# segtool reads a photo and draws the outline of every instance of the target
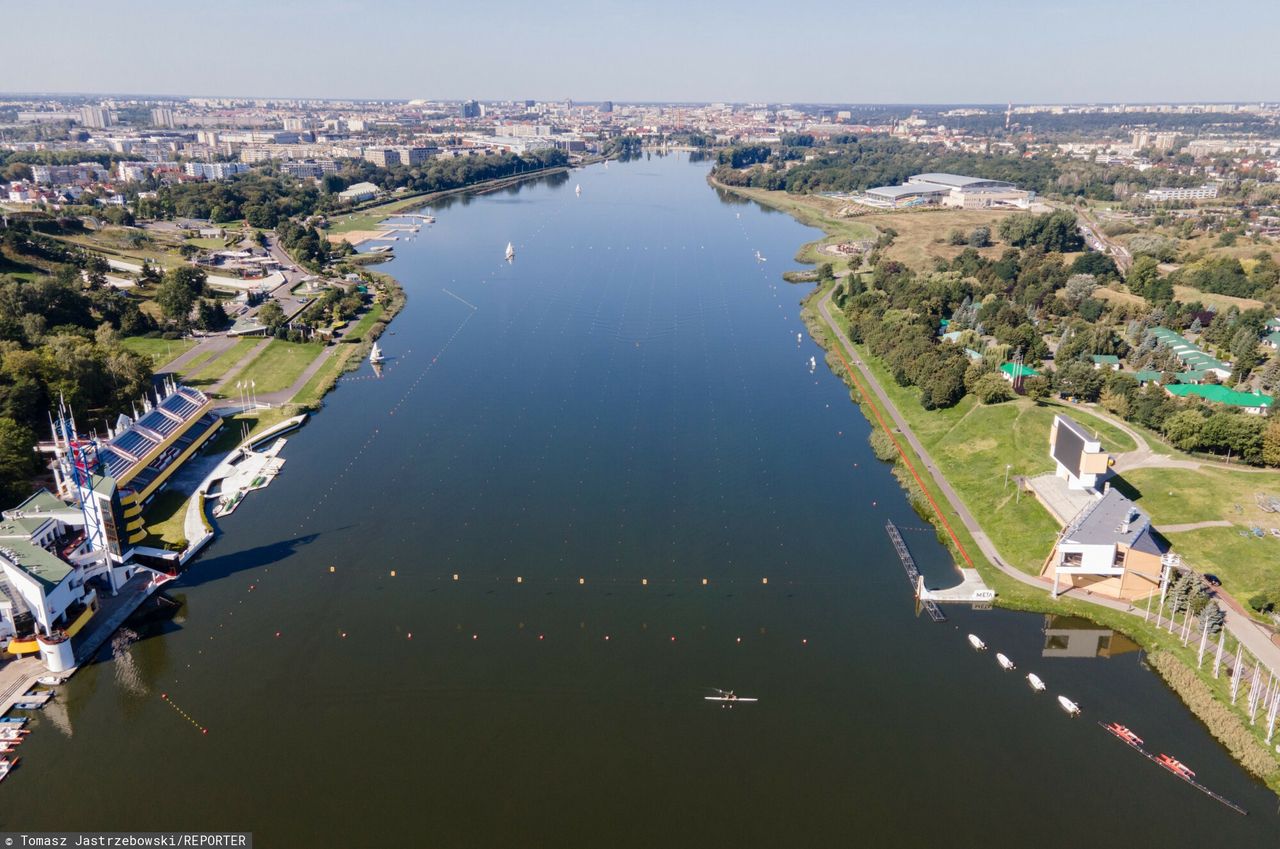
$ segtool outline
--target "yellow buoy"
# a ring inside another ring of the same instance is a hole
[[[396,570],[391,570],[390,575],[392,577],[396,577]]]
[[[585,584],[585,578],[580,577],[578,582],[580,586]]]
[[[336,567],[332,565],[329,568],[329,572],[332,573],[336,572]]]
[[[767,585],[768,583],[768,578],[766,577],[762,579],[762,584]]]
[[[647,582],[647,578],[642,578],[642,586],[647,586],[648,580]]]
[[[517,576],[516,581],[516,583],[521,584],[523,580],[522,576]]]
[[[708,579],[704,577],[701,582],[703,586],[707,586],[709,582]]]
[[[459,577],[458,573],[453,573],[452,578],[454,581],[458,581]]]

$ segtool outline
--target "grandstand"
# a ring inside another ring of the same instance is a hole
[[[97,440],[97,457],[103,474],[113,480],[125,499],[140,506],[146,503],[181,465],[221,426],[222,420],[213,410],[213,400],[200,390],[168,381],[156,393],[155,400],[143,398],[143,411],[133,419],[123,415],[106,440]],[[70,496],[66,481],[59,481],[59,490]]]

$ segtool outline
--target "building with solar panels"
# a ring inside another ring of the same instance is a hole
[[[94,617],[102,597],[116,596],[132,582],[159,584],[176,573],[178,554],[142,546],[147,534],[141,514],[144,506],[223,424],[210,397],[199,390],[167,381],[141,402],[133,417],[121,416],[104,438],[80,435],[68,407],[60,403],[52,428],[52,441],[40,447],[51,456],[57,494],[42,489],[17,507],[0,512],[0,639],[9,655],[40,654],[51,670],[62,671],[74,665],[70,640]]]

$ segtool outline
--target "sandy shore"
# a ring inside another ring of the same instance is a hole
[[[354,230],[343,233],[337,234],[330,234],[326,237],[330,242],[335,244],[342,241],[346,241],[353,246],[358,246],[367,241],[385,238],[390,235],[393,235],[393,231],[385,230]]]

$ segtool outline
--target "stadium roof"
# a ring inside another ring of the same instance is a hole
[[[991,185],[1012,186],[1012,184],[1004,181],[944,173],[931,172],[914,175],[908,178],[908,182],[930,183],[948,187],[961,189],[972,186]]]
[[[944,191],[942,187],[922,185],[898,185],[877,187],[866,190],[865,194],[895,199],[906,197],[938,193]]]

